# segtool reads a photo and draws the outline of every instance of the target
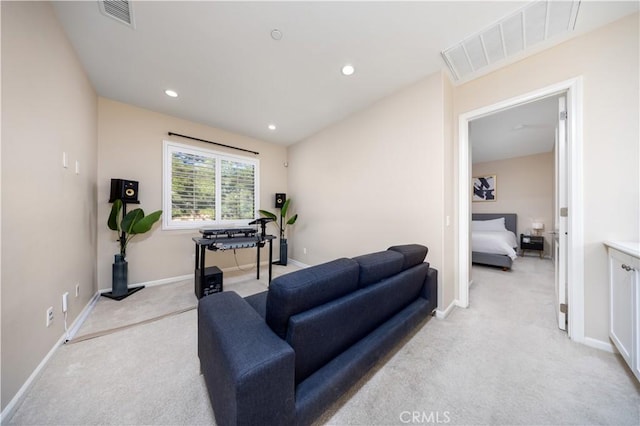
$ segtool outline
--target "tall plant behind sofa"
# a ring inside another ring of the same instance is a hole
[[[120,253],[115,255],[114,262],[112,266],[112,291],[107,293],[102,293],[107,297],[111,298],[115,300],[120,300],[145,287],[141,286],[129,289],[128,286],[128,264],[126,260],[126,250],[131,239],[137,235],[145,233],[151,230],[152,226],[159,220],[162,214],[162,210],[158,210],[146,215],[140,207],[126,213],[126,204],[120,199],[116,199],[113,203],[110,215],[107,224],[109,228],[117,233],[120,249]]]
[[[279,233],[280,239],[280,260],[275,264],[286,266],[288,257],[288,243],[285,237],[286,225],[294,225],[298,218],[298,214],[293,215],[287,221],[286,217],[289,207],[291,199],[289,198],[284,203],[280,211]],[[277,222],[278,220],[277,216],[273,213],[265,210],[259,210],[260,214],[265,217],[270,218]]]

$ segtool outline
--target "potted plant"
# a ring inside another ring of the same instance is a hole
[[[128,289],[128,264],[126,260],[126,249],[131,239],[137,235],[148,232],[152,227],[154,223],[158,221],[162,213],[161,209],[146,216],[141,208],[137,208],[127,213],[126,206],[121,199],[116,199],[113,203],[108,222],[109,229],[117,232],[118,238],[120,245],[120,253],[115,255],[115,259],[112,268],[113,275],[112,280],[112,292],[103,294],[106,296],[118,300],[120,300],[145,286]]]
[[[286,218],[291,199],[289,198],[284,203],[280,211],[279,235],[280,237],[280,260],[276,264],[287,266],[288,248],[287,240],[285,237],[285,232],[286,226],[295,224],[299,214],[292,215],[288,220]],[[264,210],[259,210],[259,212],[262,216],[270,218],[277,222],[277,217],[274,213]]]

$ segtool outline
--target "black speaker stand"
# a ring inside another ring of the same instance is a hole
[[[120,295],[113,295],[113,292],[106,292],[101,294],[102,296],[115,300],[119,301],[131,295],[144,288],[146,287],[143,285],[141,286],[140,286],[128,288],[127,293]]]

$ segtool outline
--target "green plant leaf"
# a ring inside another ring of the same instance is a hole
[[[122,230],[127,233],[131,233],[131,231],[136,222],[144,217],[144,210],[138,208],[131,211],[126,214],[122,221]]]
[[[110,215],[108,219],[108,225],[109,229],[119,232],[120,230],[119,224],[119,220],[120,212],[123,204],[121,199],[116,199],[113,204]]]
[[[298,214],[296,214],[290,218],[289,219],[286,223],[288,224],[286,225],[293,225],[296,221],[298,217]]]
[[[286,217],[286,216],[291,199],[287,199],[283,205],[281,209],[281,213],[282,217]]]
[[[131,234],[140,234],[148,232],[151,228],[155,222],[159,220],[163,210],[159,210],[141,218],[136,222],[133,225],[131,229]]]
[[[259,213],[264,216],[268,218],[270,218],[276,221],[277,221],[277,217],[274,213],[264,210],[259,210]]]

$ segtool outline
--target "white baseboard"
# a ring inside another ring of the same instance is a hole
[[[444,319],[449,315],[456,305],[456,301],[455,300],[450,303],[450,304],[445,310],[441,310],[437,309],[436,312],[436,318],[440,319]]]
[[[299,261],[292,259],[288,259],[288,263],[290,263],[298,267],[303,268],[307,268],[312,265],[305,264]]]
[[[35,381],[40,375],[44,368],[60,346],[64,344],[67,340],[67,333],[63,333],[47,354],[42,360],[25,382],[0,414],[0,424],[6,424],[11,418],[26,396],[27,393]],[[100,296],[100,292],[97,292],[89,301],[78,316],[74,321],[69,329],[69,336],[73,336],[78,330],[86,319]]]
[[[608,352],[613,353],[619,353],[615,347],[611,342],[607,342],[588,337],[585,337],[582,343],[587,346],[591,347]]]
[[[128,288],[136,287],[141,286],[150,287],[174,283],[183,281],[193,279],[194,277],[193,273],[189,274],[166,278],[162,279],[136,283],[128,285]],[[239,267],[235,266],[220,269],[223,272],[237,271]],[[296,261],[290,259],[289,262],[301,267],[305,267],[308,265],[304,265]],[[240,265],[240,268],[249,268],[255,266],[254,262],[250,264],[246,264]],[[110,287],[105,289],[100,289],[98,293],[103,293],[108,292],[113,290]],[[268,260],[260,263],[261,267],[268,266]]]
[[[10,418],[14,415],[16,410],[26,396],[26,394],[36,380],[40,375],[45,367],[60,345],[62,345],[66,339],[66,335],[63,334],[28,378],[22,386],[7,405],[0,415],[0,424],[6,424]]]
[[[108,292],[113,289],[100,289],[89,301],[78,316],[71,325],[68,332],[63,334],[36,368],[6,407],[0,414],[0,424],[5,424],[13,415],[33,383],[41,373],[43,369],[58,348],[67,341],[67,338],[72,339],[78,331],[93,309],[100,297],[102,293]],[[187,280],[193,278],[193,274],[179,276],[133,284],[128,285],[129,288],[143,285],[146,287],[151,287]]]
[[[131,284],[128,285],[128,288],[136,287],[140,286],[151,287],[156,286],[193,279],[194,275],[192,274],[183,275],[156,280]],[[100,289],[98,293],[103,293],[107,292],[112,291],[111,287],[106,289]]]
[[[150,287],[168,284],[193,279],[194,275],[191,274],[184,275],[149,281],[136,283],[128,285],[128,288],[136,287],[141,286]],[[304,268],[309,266],[296,261],[292,259],[289,259],[288,262],[300,267]],[[238,271],[238,266],[231,266],[233,267],[222,268],[221,271],[223,272]],[[240,268],[249,268],[256,265],[252,263],[250,264],[246,264],[240,265]],[[110,287],[105,289],[100,289],[98,293],[103,293],[108,292],[113,290]],[[261,267],[268,266],[268,260],[260,263]]]
[[[76,318],[69,328],[68,335],[69,340],[73,339],[73,338],[87,318],[95,306],[100,297],[101,292],[96,292],[81,312]]]

